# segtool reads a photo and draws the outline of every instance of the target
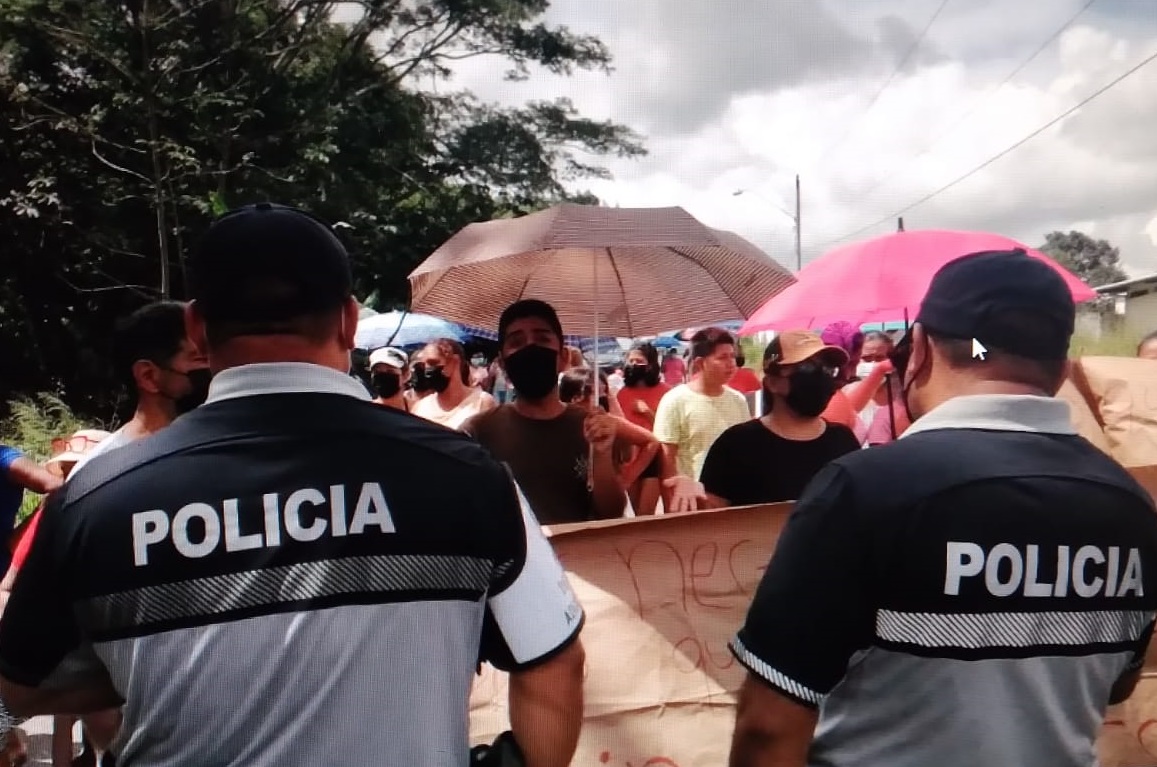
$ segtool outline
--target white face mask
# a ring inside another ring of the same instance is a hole
[[[856,371],[856,376],[862,379],[871,375],[871,374],[879,364],[878,362],[866,361],[861,361],[857,364]]]

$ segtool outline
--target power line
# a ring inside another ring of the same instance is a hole
[[[1085,4],[1048,38],[1026,59],[1022,62],[999,83],[990,89],[967,110],[909,161],[913,162],[927,155],[947,137],[966,119],[974,114],[998,92],[1033,62],[1078,20],[1098,0],[1088,0]],[[898,174],[890,174],[857,195],[863,198],[896,179]]]
[[[903,208],[868,225],[822,245],[823,250],[835,244],[852,238],[895,219],[907,212],[935,198],[990,166],[994,163],[1016,150],[1085,106],[1157,59],[1157,51],[1139,63],[1087,97],[1073,107],[1038,128],[1012,145],[961,176]]]
[[[821,161],[826,160],[829,155],[849,138],[858,122],[868,115],[895,79],[908,63],[926,37],[929,31],[951,0],[941,0],[938,7],[888,78],[875,94],[857,120],[847,120],[847,127],[840,139],[835,142],[822,154]]]

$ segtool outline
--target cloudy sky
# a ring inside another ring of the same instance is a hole
[[[801,175],[804,262],[838,243],[894,231],[896,214],[902,214],[907,228],[955,228],[997,231],[1037,246],[1049,230],[1077,228],[1115,243],[1134,277],[1157,271],[1157,60],[1049,130],[942,193],[934,194],[1063,113],[1157,51],[1157,0],[1096,0],[1077,17],[1089,0],[946,0],[893,0],[553,0],[547,20],[601,37],[615,55],[615,73],[562,78],[540,73],[523,83],[504,82],[501,61],[472,61],[461,66],[453,85],[470,88],[485,99],[509,104],[558,95],[570,96],[585,115],[627,123],[646,136],[649,158],[610,163],[615,179],[586,185],[605,202],[625,206],[680,205],[710,225],[738,232],[794,267],[792,220],[779,210],[794,207],[794,176]],[[1067,30],[1026,66],[1028,59],[1075,16]]]

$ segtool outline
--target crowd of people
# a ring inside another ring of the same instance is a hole
[[[1022,253],[967,256],[941,270],[911,330],[900,339],[847,324],[778,332],[762,353],[761,375],[748,368],[738,338],[716,326],[693,333],[686,360],[643,341],[628,350],[622,369],[601,370],[568,346],[554,307],[531,298],[509,305],[497,321],[497,359],[479,365],[455,339],[436,339],[413,352],[391,347],[370,350],[363,370],[350,364],[357,318],[348,255],[327,226],[300,211],[262,203],[229,213],[212,226],[189,263],[190,301],[150,303],[117,326],[115,365],[137,402],[133,418],[112,433],[89,430],[66,437],[43,467],[8,445],[0,453],[3,525],[11,526],[25,489],[48,498],[16,535],[0,593],[0,732],[11,733],[22,716],[57,715],[56,764],[72,763],[72,715],[82,716],[86,759],[104,765],[466,764],[470,750],[465,707],[473,673],[483,660],[510,673],[511,744],[526,767],[565,767],[574,753],[583,717],[583,612],[540,526],[796,500],[797,506],[731,651],[750,673],[740,698],[731,765],[959,764],[1086,765],[1106,702],[1123,699],[1135,684],[1157,609],[1157,526],[1152,499],[1118,466],[1076,435],[1056,392],[1064,381],[1074,308],[1061,278]],[[1030,722],[1027,744],[1009,735],[1012,710]],[[960,348],[980,336],[991,353],[980,363]],[[1111,575],[1085,577],[1112,550]],[[477,757],[496,765],[498,745]]]
[[[673,347],[663,356],[648,340],[633,344],[620,365],[598,365],[567,344],[555,310],[543,301],[525,300],[510,306],[505,317],[503,341],[494,360],[468,356],[466,348],[455,339],[439,338],[412,352],[390,347],[371,350],[359,375],[379,403],[473,435],[502,461],[508,462],[546,525],[619,517],[794,500],[807,481],[828,461],[848,451],[892,442],[907,425],[889,358],[896,340],[881,330],[865,332],[846,322],[834,323],[819,334],[805,330],[781,332],[763,351],[761,376],[747,365],[740,340],[722,328],[708,327],[692,333],[684,353]],[[593,428],[602,434],[613,425],[614,437],[606,450],[595,450],[586,425],[599,423],[598,414],[612,416]],[[549,348],[525,340],[550,336]]]

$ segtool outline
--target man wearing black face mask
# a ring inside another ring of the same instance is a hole
[[[821,416],[838,387],[837,372],[847,361],[847,354],[841,348],[824,344],[819,335],[809,331],[787,331],[777,335],[764,351],[764,396],[771,404],[770,411],[762,417],[730,427],[719,436],[708,451],[700,478],[712,506],[719,507],[779,502],[797,499],[808,482],[828,462],[860,447],[852,431],[843,425],[826,422]]]
[[[142,307],[121,321],[114,331],[113,358],[117,374],[127,385],[135,400],[135,410],[130,420],[77,462],[70,477],[95,457],[156,432],[172,423],[174,419],[202,404],[207,397],[211,375],[205,356],[195,348],[188,338],[184,323],[185,304],[172,301],[160,301]]]
[[[206,400],[211,376],[206,357],[188,340],[184,320],[185,304],[172,301],[160,301],[142,307],[121,321],[115,329],[112,355],[117,374],[129,387],[135,398],[135,410],[130,420],[78,460],[69,476],[70,481],[93,458],[164,429],[179,416],[196,408]],[[94,745],[97,753],[105,753],[102,764],[113,763],[106,752],[121,725],[119,708],[83,716],[85,750]]]
[[[620,517],[625,509],[626,494],[619,480],[612,454],[616,432],[615,419],[603,411],[592,413],[581,407],[560,402],[558,390],[559,378],[566,362],[561,324],[553,308],[544,302],[530,299],[514,303],[504,311],[499,323],[500,362],[517,395],[515,401],[469,419],[460,428],[476,438],[497,459],[508,463],[543,525]],[[588,479],[593,479],[593,488],[588,489]]]
[[[409,410],[404,394],[404,388],[409,378],[408,356],[398,348],[384,347],[372,352],[369,359],[369,365],[371,376],[371,388],[375,396],[374,401],[379,404],[405,411]]]
[[[214,372],[207,402],[160,432],[92,461],[46,502],[44,516],[0,621],[0,746],[15,717],[124,705],[124,735],[114,742],[123,764],[374,764],[433,767],[470,762],[467,699],[477,664],[488,662],[510,673],[510,731],[528,766],[570,764],[581,728],[583,655],[578,635],[584,618],[553,551],[508,470],[466,436],[372,402],[366,388],[349,376],[359,312],[349,255],[329,225],[300,210],[259,202],[216,219],[188,259],[186,328]],[[372,729],[348,713],[376,700],[383,714]]]

